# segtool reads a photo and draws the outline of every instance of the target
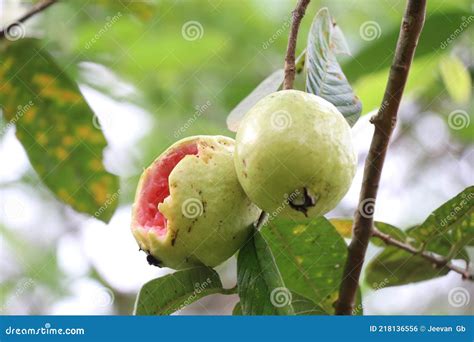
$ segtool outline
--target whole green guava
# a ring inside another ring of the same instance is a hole
[[[230,257],[244,244],[252,230],[252,223],[258,219],[261,211],[249,200],[238,181],[233,162],[234,140],[223,136],[194,136],[178,141],[161,154],[142,174],[137,190],[132,212],[132,232],[139,245],[148,255],[147,259],[150,264],[178,269],[182,269],[197,265],[216,266]]]
[[[353,147],[350,127],[342,115],[335,106],[320,97],[297,90],[285,90],[273,93],[260,100],[244,117],[237,131],[234,159],[238,178],[244,190],[252,201],[271,215],[281,215],[292,218],[313,217],[324,214],[335,207],[348,190],[355,174],[357,157]]]

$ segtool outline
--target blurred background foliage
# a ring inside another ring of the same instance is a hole
[[[107,169],[121,178],[119,207],[109,225],[75,212],[54,198],[32,169],[24,152],[4,117],[0,145],[1,248],[0,253],[1,313],[16,314],[131,314],[136,291],[146,281],[170,271],[147,266],[144,255],[139,253],[128,228],[134,192],[141,171],[166,147],[182,137],[197,134],[221,134],[232,136],[224,124],[229,111],[271,72],[283,66],[291,11],[295,2],[287,0],[203,1],[116,1],[108,0],[70,1],[55,4],[26,24],[26,36],[40,38],[41,47],[52,55],[65,73],[75,80],[98,118],[109,144],[103,157]],[[472,88],[473,58],[472,3],[468,1],[429,0],[426,24],[411,72],[397,128],[384,172],[376,219],[405,227],[418,223],[439,205],[473,182],[474,128]],[[353,129],[361,164],[352,189],[331,216],[351,216],[356,205],[361,179],[361,167],[368,148],[372,131],[367,118],[380,105],[405,3],[401,1],[319,1],[313,0],[302,23],[297,53],[303,51],[311,20],[319,8],[327,6],[346,36],[353,55],[339,59],[344,71],[363,104],[363,116]],[[448,287],[430,284],[439,291],[411,306],[411,312],[399,302],[382,300],[367,289],[366,313],[461,313],[473,306],[454,309],[443,305]],[[230,313],[235,303],[235,297],[215,295],[195,303],[186,313]],[[0,0],[0,27],[13,22],[35,2]],[[225,286],[235,285],[235,259],[218,268]],[[186,39],[183,29],[187,22],[198,22],[202,29],[197,40]],[[378,291],[411,291],[413,295],[427,292],[421,284]],[[375,23],[375,37],[368,36],[362,30],[366,22]],[[450,284],[458,280],[448,275],[443,281]],[[459,31],[463,22],[469,23]]]

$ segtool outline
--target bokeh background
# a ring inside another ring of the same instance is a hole
[[[126,1],[88,0],[82,1],[61,1],[26,23],[25,35],[41,38],[42,47],[52,54],[64,70],[79,83],[81,91],[99,118],[93,123],[103,129],[109,144],[103,155],[107,169],[121,178],[119,206],[109,225],[76,212],[57,200],[36,175],[12,128],[2,116],[0,143],[0,304],[1,314],[131,314],[136,294],[144,282],[172,271],[149,266],[130,233],[131,205],[140,172],[160,153],[175,140],[194,134],[219,134],[234,136],[226,127],[226,118],[231,109],[271,72],[283,66],[291,13],[296,1],[278,0]],[[426,25],[401,108],[399,122],[391,144],[382,178],[375,219],[406,228],[424,220],[431,211],[474,182],[474,129],[472,85],[458,80],[473,76],[473,2],[460,0],[429,0]],[[359,155],[359,168],[351,190],[329,217],[350,217],[356,208],[362,175],[362,167],[374,129],[368,120],[381,101],[405,3],[397,0],[353,0],[321,1],[313,0],[302,23],[297,53],[303,51],[311,20],[319,8],[327,6],[345,34],[354,56],[340,58],[343,69],[363,103],[363,116],[353,128],[355,142]],[[474,310],[474,286],[452,273],[429,281],[374,291],[363,285],[365,314],[472,314]],[[237,300],[235,296],[214,295],[203,299],[179,313],[184,314],[229,314]],[[29,1],[0,0],[0,27],[13,22],[33,4]],[[228,288],[235,284],[235,258],[217,268]],[[462,287],[467,300],[453,303],[451,290]],[[378,248],[370,247],[369,256],[375,255]]]

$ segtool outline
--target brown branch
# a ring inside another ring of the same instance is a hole
[[[336,315],[350,315],[353,309],[356,292],[358,288],[360,274],[362,269],[369,240],[372,234],[373,218],[375,203],[385,157],[392,132],[396,123],[397,113],[419,37],[424,23],[426,0],[408,0],[401,26],[398,40],[382,104],[376,116],[370,121],[376,126],[365,165],[363,181],[359,201],[358,209],[355,214],[352,240],[348,248],[348,255],[339,292],[339,298],[336,304]],[[365,212],[366,206],[370,206],[369,213]]]
[[[14,22],[3,28],[0,32],[0,39],[5,38],[9,30],[20,23],[23,23],[30,18],[36,14],[41,12],[56,2],[58,1],[56,0],[44,0],[40,2],[31,7],[31,9],[21,17]]]
[[[372,236],[376,237],[383,241],[385,244],[399,248],[408,252],[414,255],[418,255],[432,263],[436,268],[442,268],[446,267],[452,271],[459,273],[462,277],[464,279],[474,280],[474,274],[470,274],[467,268],[465,269],[457,266],[442,256],[432,252],[420,250],[409,244],[400,241],[387,234],[383,233],[374,227],[372,229]]]
[[[298,33],[301,21],[304,16],[305,12],[310,0],[299,0],[295,8],[292,12],[292,23],[289,35],[287,50],[285,58],[285,74],[283,86],[283,89],[292,89],[294,82],[296,69],[295,64],[295,57],[297,38]]]

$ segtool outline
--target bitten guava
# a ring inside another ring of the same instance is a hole
[[[342,115],[334,105],[318,96],[300,91],[292,90],[285,90],[273,93],[260,100],[244,117],[237,131],[234,158],[238,178],[249,198],[262,209],[268,212],[293,218],[313,217],[324,214],[335,207],[349,188],[355,173],[357,157],[353,147],[350,127]]]
[[[132,232],[139,245],[148,255],[147,259],[150,264],[180,269],[198,265],[216,266],[232,256],[245,242],[252,230],[252,223],[258,219],[261,211],[249,200],[238,181],[233,162],[234,140],[223,136],[194,136],[178,141],[161,154],[142,174],[137,190],[132,212]]]

